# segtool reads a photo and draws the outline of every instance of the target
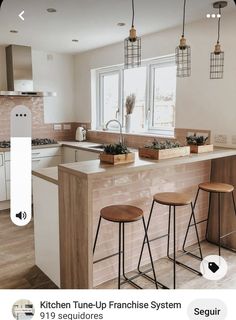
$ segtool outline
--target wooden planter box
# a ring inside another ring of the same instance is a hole
[[[142,157],[157,160],[173,158],[177,157],[186,156],[190,155],[190,148],[189,146],[186,146],[182,147],[169,149],[157,150],[149,148],[144,148],[146,147],[139,148],[139,156]]]
[[[190,145],[190,152],[193,153],[197,153],[212,152],[213,150],[213,146],[212,144],[210,145],[203,145],[199,146],[195,145]]]
[[[109,163],[115,165],[121,164],[130,163],[135,161],[135,154],[133,153],[124,154],[116,155],[112,155],[104,153],[101,153],[100,156],[100,161],[103,162]]]

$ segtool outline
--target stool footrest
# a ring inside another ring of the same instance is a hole
[[[120,253],[118,252],[113,254],[112,254],[108,256],[106,256],[100,259],[94,261],[93,264],[95,264],[103,261],[116,256]],[[123,253],[123,251],[120,252]]]
[[[176,264],[177,264],[185,268],[190,271],[191,271],[200,276],[203,276],[201,272],[181,262],[177,260],[176,259]],[[167,258],[172,261],[173,263],[174,261],[174,259],[170,257]]]
[[[145,273],[148,273],[152,271],[152,269],[150,268],[144,271],[139,270],[138,269],[139,275],[136,276],[142,276],[149,280],[155,284],[157,284],[163,289],[171,289],[169,288],[157,280],[155,282],[155,279]]]
[[[126,275],[123,275],[124,279],[121,283],[121,285],[122,285],[128,282],[129,283],[135,287],[139,289],[144,289],[138,285],[134,282],[132,281],[140,277],[141,276],[146,276],[145,272],[150,272],[154,270],[151,268],[147,270],[143,272],[142,272],[139,270],[137,271],[138,273],[128,278]],[[156,283],[154,279],[150,277],[151,278],[153,283],[155,284],[157,283],[158,285],[158,280]],[[148,275],[147,277],[149,277]]]
[[[164,238],[168,236],[168,234],[165,234],[154,238],[150,240],[149,239],[149,243],[150,243],[157,240]],[[144,243],[145,245],[147,242],[147,240],[145,240]]]
[[[195,258],[201,261],[202,261],[202,258],[196,255],[191,252],[187,251],[183,249],[183,250],[185,253],[185,254]]]

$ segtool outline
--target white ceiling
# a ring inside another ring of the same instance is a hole
[[[0,13],[0,45],[16,44],[29,45],[36,49],[56,52],[75,53],[84,51],[121,41],[127,36],[130,28],[131,20],[131,0],[4,0],[2,6]],[[136,19],[135,24],[139,35],[144,35],[182,24],[182,10],[183,0],[135,0],[136,10]],[[187,5],[187,21],[189,22],[205,18],[207,12],[215,12],[212,8],[212,4],[215,0],[188,0]],[[228,11],[236,8],[234,4],[233,0],[228,0],[229,6],[223,10]],[[21,21],[18,15],[23,10],[25,10],[25,22]],[[56,8],[58,13],[50,14],[45,10],[48,8]],[[117,26],[117,22],[126,22],[126,27],[120,27]],[[13,29],[18,30],[19,34],[13,34],[8,31]],[[71,39],[79,39],[79,43],[73,43]]]

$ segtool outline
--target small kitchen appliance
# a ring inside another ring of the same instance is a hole
[[[85,141],[86,139],[86,130],[82,127],[78,127],[76,131],[76,135],[75,140],[78,141]]]

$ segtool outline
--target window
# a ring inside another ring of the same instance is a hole
[[[101,129],[108,120],[115,119],[120,121],[124,128],[125,122],[125,101],[127,96],[131,94],[136,94],[136,103],[132,118],[134,132],[151,132],[166,135],[172,134],[175,124],[176,79],[176,69],[174,56],[168,57],[147,61],[141,67],[132,69],[124,70],[122,66],[97,70],[97,95],[96,99],[97,109],[97,129]],[[116,128],[114,123],[114,129]]]

